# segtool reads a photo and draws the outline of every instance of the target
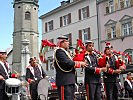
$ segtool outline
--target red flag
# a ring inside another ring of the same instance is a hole
[[[47,46],[54,47],[57,46],[53,43],[47,40],[42,40],[42,47]]]

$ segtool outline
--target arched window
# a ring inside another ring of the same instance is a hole
[[[31,18],[31,13],[27,11],[26,13],[25,11],[25,20],[30,20]]]

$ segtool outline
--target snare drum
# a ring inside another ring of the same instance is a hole
[[[42,79],[41,79],[38,84],[38,98],[39,96],[41,100],[47,100],[48,93],[48,89],[52,87],[51,86],[49,82],[46,78]]]
[[[5,81],[5,91],[7,94],[8,95],[16,94],[20,93],[20,89],[21,81],[18,79],[14,78],[10,78],[6,80]]]

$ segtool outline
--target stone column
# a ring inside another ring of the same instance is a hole
[[[29,95],[29,87],[27,91],[27,88],[28,84],[25,79],[26,73],[26,67],[29,65],[30,53],[28,46],[29,46],[29,40],[27,40],[25,34],[24,35],[24,39],[20,42],[22,43],[21,58],[21,78],[20,79],[22,83],[21,92],[22,96],[21,97],[22,100],[30,100],[27,98],[31,97]]]
[[[29,39],[28,41],[24,35],[24,39],[20,42],[22,42],[22,46],[21,57],[21,76],[25,76],[26,72],[26,68],[29,64],[30,54],[30,52],[28,48],[29,43]]]

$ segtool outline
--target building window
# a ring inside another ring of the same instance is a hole
[[[87,8],[85,7],[86,8],[82,8],[82,17],[83,19],[87,18]]]
[[[115,1],[111,0],[109,2],[109,13],[115,12],[114,11],[114,2]]]
[[[63,26],[66,26],[68,23],[68,15],[64,16],[63,17]]]
[[[124,52],[124,53],[128,54],[130,56],[130,60],[131,60],[130,64],[133,64],[133,49],[129,49]],[[129,64],[129,60],[127,56],[125,56],[124,59],[125,59],[125,63],[128,64]]]
[[[84,29],[83,30],[83,39],[84,41],[89,40],[88,37],[88,28]]]
[[[25,12],[25,20],[30,20],[31,18],[31,13],[29,12]]]
[[[106,31],[107,33],[107,39],[116,38],[116,26],[112,26],[106,29],[108,30]]]
[[[111,27],[111,37],[114,38],[116,37],[116,26],[112,26],[114,27]]]
[[[53,20],[49,22],[48,23],[48,28],[49,32],[51,30],[53,30]]]
[[[60,27],[65,26],[71,23],[71,13],[68,14],[62,17],[60,17]]]
[[[79,14],[79,20],[84,19],[89,17],[89,6],[87,6],[81,9],[80,8],[78,12]]]
[[[109,12],[109,3],[107,1],[105,5],[106,9],[106,14],[110,13]]]
[[[90,32],[90,28],[85,28],[87,29],[79,30],[79,39],[81,39],[84,43],[86,40],[90,40],[91,38]]]
[[[114,12],[114,0],[108,0],[110,1],[106,2],[105,6],[106,8],[106,14]]]
[[[111,20],[107,20],[109,21],[105,24],[106,33],[107,35],[107,39],[116,38],[116,24],[117,22],[113,20],[109,19]]]
[[[129,22],[122,24],[123,37],[124,36],[131,35],[132,33],[132,23],[130,22]]]
[[[132,0],[118,0],[119,5],[119,9],[123,9],[127,7],[130,7],[132,2]]]
[[[124,5],[125,8],[130,6],[130,0],[125,0]]]

